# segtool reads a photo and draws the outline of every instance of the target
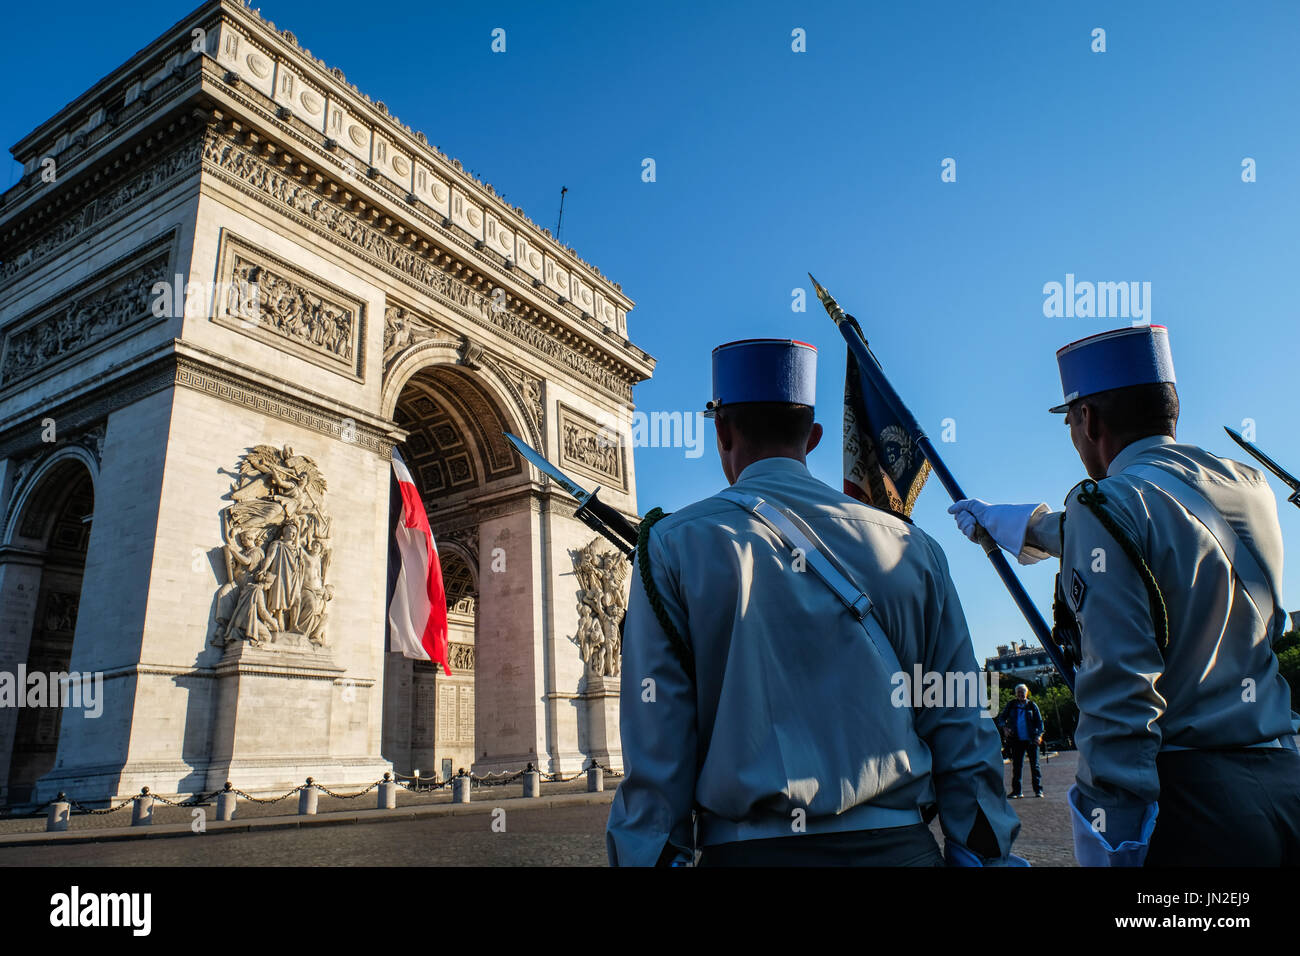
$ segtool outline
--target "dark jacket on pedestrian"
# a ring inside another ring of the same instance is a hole
[[[1004,708],[996,721],[997,725],[1005,731],[1009,731],[1013,738],[1019,739],[1018,731],[1019,715],[1023,708],[1024,712],[1026,735],[1025,739],[1031,742],[1036,741],[1039,735],[1043,733],[1044,725],[1040,710],[1034,702],[1028,699],[1023,702],[1013,697]]]

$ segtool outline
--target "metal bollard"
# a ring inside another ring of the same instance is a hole
[[[537,798],[541,796],[540,787],[541,779],[540,774],[531,763],[527,765],[523,778],[523,797]]]
[[[587,792],[603,792],[604,787],[603,770],[598,764],[593,764],[587,771]]]
[[[420,788],[420,772],[419,768],[414,768],[412,776],[413,776],[412,787],[414,791],[418,792]]]
[[[378,809],[395,809],[397,805],[396,799],[397,783],[391,779],[391,773],[385,772],[383,781],[378,785]]]
[[[143,787],[140,795],[133,798],[132,826],[140,826],[151,825],[153,821],[153,811],[154,799],[149,793],[148,787]]]
[[[217,821],[228,821],[234,819],[237,803],[237,795],[232,790],[231,782],[227,781],[224,790],[217,797]]]
[[[319,792],[310,776],[306,780],[306,787],[299,792],[299,815],[315,815],[317,812]]]
[[[457,776],[453,778],[453,803],[467,803],[471,802],[471,779],[462,768]]]
[[[47,832],[62,832],[68,829],[70,814],[70,804],[66,799],[66,795],[61,791],[57,796],[55,801],[50,805],[47,818]]]

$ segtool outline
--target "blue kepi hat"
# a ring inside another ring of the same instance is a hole
[[[815,405],[816,347],[796,340],[767,338],[736,341],[717,346],[712,353],[713,398],[707,405],[705,415],[711,415],[718,407],[751,402],[770,402]]]
[[[1057,358],[1065,402],[1048,410],[1054,413],[1066,412],[1073,401],[1108,390],[1143,384],[1176,383],[1167,327],[1153,325],[1119,329],[1101,333],[1076,341],[1058,350]]]

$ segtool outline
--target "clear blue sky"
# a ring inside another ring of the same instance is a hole
[[[655,377],[635,390],[642,410],[695,410],[709,397],[709,350],[720,342],[751,336],[792,336],[820,347],[819,414],[830,436],[809,460],[814,473],[838,487],[844,347],[818,306],[793,314],[790,295],[811,269],[860,320],[894,384],[933,436],[952,417],[958,441],[940,447],[968,493],[990,500],[1059,502],[1083,472],[1059,418],[1044,411],[1061,394],[1053,354],[1062,343],[1125,323],[1124,319],[1044,318],[1042,285],[1074,273],[1079,280],[1151,282],[1151,321],[1170,327],[1183,408],[1179,437],[1242,458],[1220,428],[1254,418],[1259,445],[1300,474],[1297,305],[1293,297],[1300,223],[1300,56],[1300,3],[773,3],[390,5],[361,21],[358,6],[325,0],[271,0],[261,13],[496,188],[543,225],[554,225],[561,186],[568,186],[562,237],[636,299],[629,334],[660,361]],[[11,43],[0,70],[0,133],[9,145],[185,14],[192,5],[143,1],[124,7],[104,4],[20,5],[5,12]],[[913,517],[946,548],[979,655],[1029,632],[978,549],[955,532],[942,488],[932,480]],[[639,448],[636,459],[640,508],[677,508],[724,485],[708,430],[705,456],[688,460],[681,449]],[[1281,503],[1282,528],[1293,554],[1286,575],[1286,606],[1300,609],[1300,510]],[[1022,578],[1046,612],[1055,561],[1025,570]],[[507,30],[507,52],[491,53],[491,30]],[[957,182],[939,181],[944,158],[957,160]],[[791,30],[806,30],[807,53],[791,52]],[[1244,157],[1256,159],[1258,182],[1240,180]],[[1106,53],[1090,51],[1095,27],[1106,29]],[[640,179],[644,157],[656,160],[657,182]]]

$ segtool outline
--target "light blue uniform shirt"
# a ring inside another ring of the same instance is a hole
[[[1143,807],[1160,796],[1155,757],[1163,747],[1222,749],[1247,747],[1294,733],[1289,686],[1280,674],[1272,645],[1286,629],[1280,588],[1283,552],[1275,499],[1260,471],[1161,435],[1129,443],[1115,458],[1098,488],[1108,499],[1103,506],[1140,549],[1163,593],[1170,628],[1168,650],[1162,653],[1156,642],[1147,593],[1136,568],[1089,509],[1077,501],[1077,485],[1066,500],[1063,555],[1058,512],[1036,514],[1026,537],[1026,551],[1062,555],[1061,579],[1080,624],[1083,662],[1077,672],[1075,694],[1080,711],[1076,739],[1080,754],[1077,778],[1082,806],[1107,810],[1109,842],[1135,837]],[[1127,469],[1137,465],[1155,466],[1194,486],[1227,521],[1262,566],[1278,612],[1264,622],[1213,536],[1177,502]]]
[[[660,520],[649,536],[650,568],[668,616],[694,651],[696,679],[693,685],[673,653],[634,568],[624,637],[621,685],[621,733],[625,776],[612,806],[606,835],[611,865],[654,865],[669,843],[677,860],[690,861],[693,847],[692,811],[745,824],[760,838],[792,835],[797,809],[806,812],[808,833],[834,829],[846,812],[865,805],[905,812],[936,802],[945,835],[966,846],[979,819],[984,855],[1006,860],[1020,825],[1005,798],[998,734],[975,700],[965,707],[897,707],[891,699],[898,686],[862,628],[812,570],[800,571],[778,538],[738,505],[713,496]],[[894,516],[856,501],[817,480],[795,459],[770,457],[747,466],[732,487],[798,513],[870,597],[905,673],[979,674],[965,621],[942,551],[923,531]]]

